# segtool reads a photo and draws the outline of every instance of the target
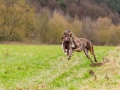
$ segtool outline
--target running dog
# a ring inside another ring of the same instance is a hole
[[[73,33],[69,30],[66,30],[66,32],[65,30],[61,39],[63,39],[63,46],[65,45],[65,46],[67,45],[71,47],[62,48],[65,49],[67,49],[67,53],[69,51],[68,55],[66,56],[68,56],[68,60],[71,58],[72,54],[74,51],[81,52],[83,50],[87,58],[90,59],[91,62],[93,63],[93,62],[89,55],[88,56],[88,52],[89,50],[92,55],[93,55],[95,62],[97,62],[94,52],[93,45],[90,41],[84,38],[79,38],[75,37]],[[66,45],[64,43],[65,43],[65,39],[68,38],[69,38],[68,41],[72,43],[66,43]],[[74,47],[71,46],[74,45]]]

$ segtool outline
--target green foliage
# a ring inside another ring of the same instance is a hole
[[[40,2],[43,0],[36,0]]]
[[[106,4],[106,5],[119,13],[120,13],[120,1],[118,0],[94,0],[98,2],[98,3],[103,2]]]
[[[61,0],[57,0],[60,6],[64,7],[65,9],[67,7],[65,3]]]
[[[107,5],[111,8],[118,12],[119,14],[120,12],[120,0],[107,0]]]
[[[102,1],[100,0],[94,0],[97,1],[99,3]]]

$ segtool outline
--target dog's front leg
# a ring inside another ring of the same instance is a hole
[[[69,50],[69,45],[67,45],[67,55],[68,57],[70,53]]]
[[[72,46],[70,46],[69,51],[68,59],[69,61],[72,56],[73,51]]]

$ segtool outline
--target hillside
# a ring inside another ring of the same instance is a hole
[[[76,35],[74,36],[86,38],[93,41],[93,44],[98,45],[119,45],[120,35],[120,15],[119,17],[120,9],[120,1],[114,0],[62,0],[0,0],[0,42],[6,42],[4,41],[15,42],[21,42],[39,44],[61,44],[62,40],[60,39],[63,33],[66,29],[69,29]]]
[[[114,24],[116,24],[120,23],[120,15],[119,17],[120,11],[120,1],[118,0],[36,0],[36,3],[39,3],[39,5],[35,7],[39,8],[38,7],[46,8],[44,7],[50,8],[48,9],[52,11],[50,12],[52,12],[57,9],[61,10],[65,13],[63,14],[68,14],[72,17],[76,17],[74,16],[76,15],[81,19],[85,17],[89,17],[94,20],[95,19],[99,18],[100,17],[107,17],[111,18]],[[35,5],[35,0],[33,0],[31,1],[34,2]],[[38,11],[41,9],[37,9]]]

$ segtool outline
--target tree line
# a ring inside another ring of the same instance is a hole
[[[90,40],[92,40],[95,45],[117,45],[119,44],[120,34],[120,25],[114,25],[111,18],[103,17],[99,17],[98,19],[94,20],[89,17],[85,17],[81,19],[76,14],[75,17],[71,17],[68,12],[68,14],[64,14],[64,13],[62,10],[58,9],[54,10],[51,14],[51,11],[47,8],[43,8],[38,12],[36,8],[37,7],[32,4],[31,4],[29,0],[0,0],[0,42],[9,41],[26,42],[35,43],[37,42],[47,44],[61,44],[62,40],[60,39],[63,33],[66,29],[70,29],[77,37],[86,38]]]

